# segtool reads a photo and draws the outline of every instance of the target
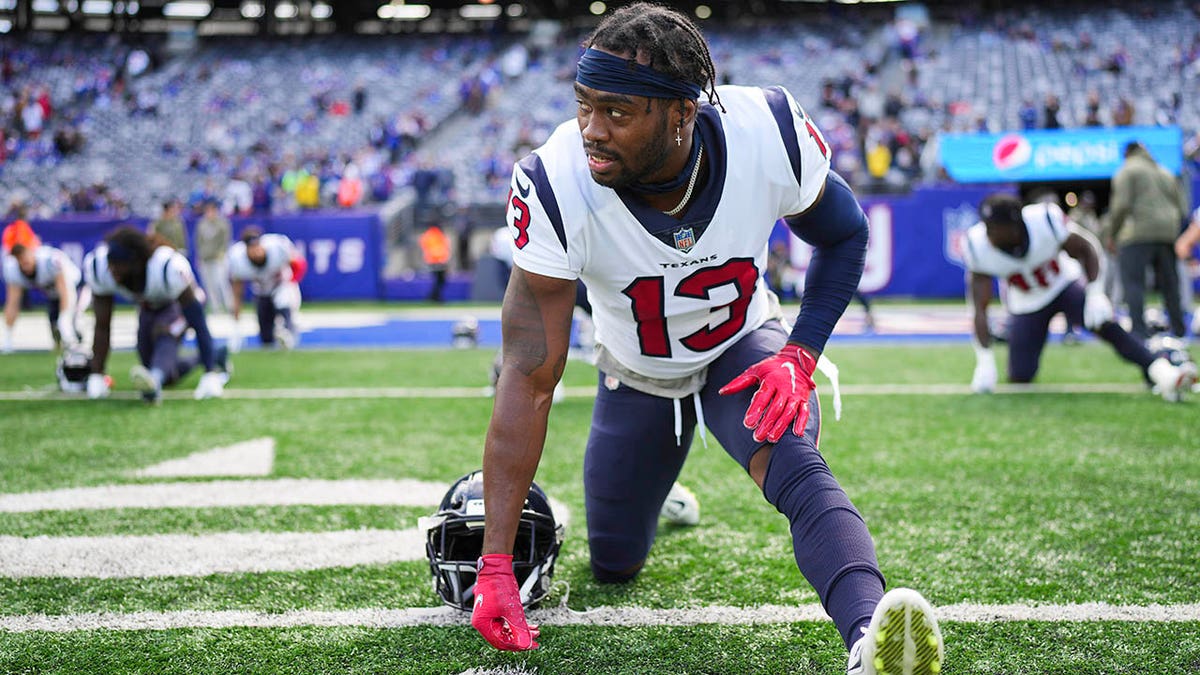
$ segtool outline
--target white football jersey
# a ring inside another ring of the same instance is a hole
[[[239,281],[250,281],[254,292],[258,295],[270,294],[281,285],[292,279],[290,263],[293,257],[298,255],[295,245],[287,236],[279,234],[263,234],[259,240],[266,253],[265,262],[260,266],[251,262],[248,256],[245,242],[237,242],[229,249],[229,267],[231,280]]]
[[[142,303],[152,307],[161,307],[174,301],[195,281],[190,262],[180,253],[169,246],[161,246],[155,249],[147,263],[145,290],[139,293],[119,285],[113,276],[108,264],[108,246],[102,243],[84,258],[84,273],[85,281],[95,295],[102,296],[118,295],[130,301]]]
[[[1066,218],[1057,204],[1030,204],[1022,208],[1022,215],[1028,234],[1028,246],[1024,255],[1015,257],[998,249],[988,240],[985,225],[981,222],[974,224],[967,232],[964,260],[969,271],[1000,278],[1005,286],[1004,300],[1007,311],[1012,314],[1028,314],[1044,308],[1068,286],[1082,276],[1082,266],[1061,248],[1069,234]]]
[[[43,243],[35,249],[35,270],[32,279],[21,272],[17,258],[11,255],[5,256],[3,263],[3,275],[6,283],[19,286],[25,289],[39,289],[52,298],[57,298],[56,279],[60,273],[64,275],[67,287],[73,292],[80,282],[80,270],[63,251]]]
[[[726,114],[702,102],[695,123],[709,168],[708,177],[693,197],[681,219],[670,218],[629,194],[599,185],[591,177],[578,123],[571,121],[559,126],[545,144],[515,166],[506,223],[514,239],[514,265],[536,274],[565,279],[580,279],[587,285],[598,341],[622,366],[650,378],[673,379],[696,374],[740,338],[771,317],[770,293],[764,282],[769,236],[777,219],[806,211],[821,193],[829,167],[828,145],[786,89],[726,86],[718,89]]]

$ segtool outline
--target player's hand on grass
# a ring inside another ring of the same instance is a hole
[[[92,373],[88,375],[86,383],[86,390],[88,398],[93,400],[107,397],[110,392],[110,386],[108,378],[103,373]]]
[[[982,347],[976,346],[976,364],[971,383],[971,388],[974,393],[991,393],[995,391],[998,379],[998,374],[994,354],[990,347]]]
[[[487,642],[497,649],[508,651],[521,651],[535,649],[539,646],[536,640],[540,632],[537,626],[527,623],[512,566],[512,556],[504,554],[489,554],[478,558],[474,605],[471,623]]]
[[[221,374],[215,371],[203,373],[198,383],[194,393],[194,399],[199,400],[210,398],[220,398],[223,394],[223,389],[224,383]]]

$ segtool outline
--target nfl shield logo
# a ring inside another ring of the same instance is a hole
[[[967,203],[962,203],[958,207],[943,209],[942,215],[943,219],[944,239],[943,253],[946,260],[961,267],[965,267],[964,258],[964,249],[966,245],[966,231],[979,220],[978,212],[973,206]]]
[[[683,228],[673,233],[674,243],[677,249],[685,253],[689,252],[695,244],[695,239],[693,229],[689,228]]]

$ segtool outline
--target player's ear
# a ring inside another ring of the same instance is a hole
[[[694,122],[697,109],[697,105],[696,101],[685,99],[679,99],[679,111],[680,117],[679,126],[685,126]]]

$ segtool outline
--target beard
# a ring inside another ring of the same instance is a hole
[[[593,172],[592,177],[597,184],[614,189],[621,189],[638,182],[646,182],[647,178],[660,171],[670,158],[670,153],[667,114],[663,112],[660,117],[659,125],[644,148],[635,159],[641,160],[641,164],[632,166],[624,160],[621,155],[603,151],[599,148],[595,148],[598,154],[612,158],[620,169],[614,177],[598,177]]]

